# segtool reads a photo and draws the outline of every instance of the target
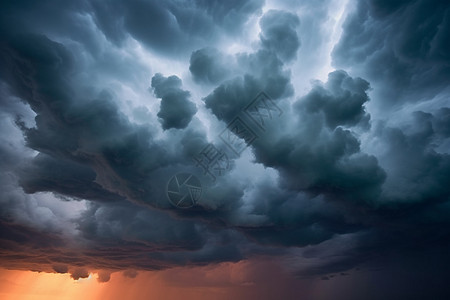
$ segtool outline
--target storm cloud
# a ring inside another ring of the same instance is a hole
[[[113,272],[123,271],[126,277],[135,278],[137,272],[250,260],[271,260],[289,271],[293,278],[331,281],[353,275],[361,271],[392,300],[407,286],[406,280],[398,280],[398,290],[390,288],[381,274],[418,270],[408,278],[416,282],[424,278],[426,287],[416,294],[444,295],[448,290],[434,276],[448,277],[450,175],[449,38],[450,7],[446,1],[325,1],[297,4],[290,1],[81,1],[71,5],[49,0],[38,3],[23,1],[1,4],[0,15],[0,169],[0,263],[10,269],[68,273],[77,280],[97,271],[99,282],[108,282]],[[196,199],[194,206],[183,209],[171,203],[168,182],[181,172],[197,176],[202,187],[179,185],[179,189]],[[431,272],[426,264],[429,255],[437,269]],[[362,287],[346,298],[357,299]],[[252,138],[238,136],[243,127]],[[232,149],[237,140],[243,151]]]

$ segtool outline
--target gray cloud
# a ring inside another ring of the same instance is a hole
[[[448,134],[445,129],[441,126],[442,122],[448,122],[448,117],[447,113],[448,109],[442,108],[435,115],[418,111],[412,115],[413,124],[410,128],[401,130],[398,128],[384,127],[380,126],[379,138],[385,140],[386,146],[386,152],[380,156],[380,160],[387,170],[389,175],[385,186],[384,187],[385,196],[396,203],[401,203],[407,206],[419,203],[426,203],[430,205],[434,202],[448,201],[450,195],[450,191],[446,183],[446,175],[450,169],[450,158],[448,153],[439,153],[434,150],[436,145],[439,145],[448,138]],[[384,203],[386,206],[390,203]]]
[[[351,78],[345,71],[336,71],[329,74],[328,81],[325,86],[317,85],[311,90],[298,105],[309,114],[319,113],[323,113],[327,126],[333,129],[339,126],[354,126],[363,122],[367,124],[369,117],[365,110],[363,105],[369,100],[367,93],[366,93],[369,88],[369,83],[361,78]]]
[[[230,58],[224,55],[218,50],[214,48],[203,48],[193,52],[190,59],[190,65],[189,69],[195,81],[202,83],[213,84],[217,84],[230,75],[230,66],[233,62]]]
[[[129,1],[93,2],[63,5],[48,0],[41,3],[2,4],[0,25],[1,166],[0,261],[9,268],[71,273],[74,279],[87,277],[92,269],[100,272],[98,281],[107,282],[111,272],[125,270],[125,276],[135,277],[138,270],[158,270],[178,266],[201,265],[259,257],[274,257],[289,264],[295,274],[336,280],[336,273],[344,271],[352,276],[355,266],[392,268],[397,254],[404,257],[398,267],[413,270],[416,261],[425,262],[427,254],[448,253],[448,220],[450,193],[447,182],[450,170],[448,89],[448,4],[438,1],[389,2],[361,0],[344,24],[342,36],[333,52],[334,64],[342,69],[330,72],[325,82],[314,80],[307,91],[298,76],[296,58],[316,68],[319,54],[307,54],[323,43],[320,23],[328,18],[328,10],[309,3],[293,6],[306,21],[293,12],[269,10],[262,16],[263,1]],[[240,157],[230,157],[230,168],[213,183],[192,160],[209,143],[226,148],[217,135],[238,115],[257,132],[257,138]],[[164,190],[168,180],[181,170],[198,175],[204,185],[202,199],[194,209],[176,210],[168,201]],[[241,111],[262,90],[282,109],[282,116],[268,120],[264,129],[257,128]],[[233,39],[241,43],[250,20],[262,30],[247,52],[228,53],[221,42]],[[158,58],[172,59],[181,72],[167,71]],[[151,67],[133,56],[142,50]],[[152,73],[151,87],[161,106],[146,90]],[[430,272],[422,263],[416,263],[421,272]],[[448,264],[448,255],[441,254],[443,266]]]
[[[295,28],[299,25],[299,20],[295,15],[279,11],[271,10],[262,17],[261,21],[262,33],[260,37],[261,44],[259,49],[253,53],[241,53],[236,56],[237,63],[241,67],[234,71],[240,75],[226,81],[217,87],[211,94],[204,98],[206,106],[221,120],[229,121],[241,111],[248,101],[256,96],[262,89],[274,99],[286,98],[293,95],[293,89],[290,79],[290,72],[284,68],[283,61],[292,59],[300,46]],[[204,69],[204,75],[214,71],[214,64],[209,64],[209,69]],[[282,32],[288,36],[283,37],[279,36],[278,32]],[[215,60],[221,60],[217,55]],[[274,38],[278,36],[280,40]]]
[[[157,115],[162,121],[162,126],[164,130],[172,128],[181,129],[186,128],[194,115],[197,111],[195,104],[189,100],[190,93],[181,89],[181,80],[176,76],[171,76],[167,78],[158,73],[152,77],[151,85],[154,90],[156,96],[161,99],[160,110]]]
[[[194,45],[206,46],[212,41],[217,41],[218,33],[236,33],[238,28],[244,24],[251,15],[259,13],[264,2],[259,0],[247,1],[229,1],[225,3],[221,1],[198,1],[181,2],[171,1],[161,3],[157,1],[110,1],[110,3],[99,3],[91,0],[89,4],[92,9],[94,20],[110,40],[116,43],[122,43],[127,34],[129,34],[152,49],[167,54],[178,54],[193,50]]]
[[[102,188],[99,184],[95,182],[96,174],[92,169],[85,165],[62,159],[56,159],[51,156],[44,154],[38,154],[29,165],[24,166],[20,180],[21,185],[27,193],[32,193],[51,190],[61,194],[82,199],[91,199],[101,201],[116,201],[123,200],[123,198]]]
[[[296,57],[296,53],[300,46],[300,41],[296,31],[300,23],[299,18],[294,14],[281,11],[271,10],[266,13],[260,20],[261,32],[260,36],[261,42],[264,48],[277,54],[280,59],[284,61],[289,61]]]
[[[237,0],[227,1],[227,2],[216,0],[211,1],[203,0],[197,0],[195,1],[199,8],[203,9],[219,24],[231,32],[235,32],[241,28],[243,24],[247,22],[250,15],[260,13],[263,5],[265,1],[257,0],[249,0],[251,1]]]
[[[369,79],[373,85],[379,87],[379,105],[385,104],[384,108],[405,102],[415,102],[429,99],[436,95],[447,86],[450,74],[448,66],[450,49],[450,43],[448,31],[450,27],[449,8],[445,1],[400,1],[394,2],[373,0],[359,1],[355,13],[349,16],[344,25],[344,31],[340,41],[335,47],[333,57],[335,65],[352,69],[359,75]]]

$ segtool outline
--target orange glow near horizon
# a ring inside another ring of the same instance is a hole
[[[76,299],[82,297],[86,298],[86,295],[90,295],[89,299],[95,299],[102,288],[100,283],[91,275],[89,279],[73,280],[69,274],[43,273],[28,271],[7,270],[3,269],[0,272],[0,298],[4,300],[15,300],[19,299],[24,300]]]
[[[213,296],[214,299],[226,299],[226,295],[230,295],[229,287],[223,287],[207,286],[216,282],[199,282],[200,286],[195,286],[195,280],[188,280],[184,286],[180,281],[172,286],[171,282],[166,282],[166,276],[171,276],[164,271],[160,272],[142,272],[135,278],[129,278],[125,277],[120,273],[113,273],[109,282],[105,283],[101,283],[97,281],[97,274],[90,274],[89,278],[75,280],[71,278],[69,274],[46,273],[38,272],[0,269],[0,299],[5,300],[44,300],[99,299],[117,300],[122,299],[177,299],[182,298],[187,300],[192,299],[202,299],[206,296]],[[190,275],[178,273],[179,278],[175,278],[175,280],[186,280]],[[217,277],[222,278],[221,274],[205,275],[205,277]],[[218,280],[213,278],[214,281]]]
[[[160,271],[141,271],[135,279],[124,276],[122,272],[114,272],[107,283],[98,282],[96,273],[91,273],[89,278],[77,280],[72,279],[69,274],[45,273],[0,269],[0,300],[70,300],[74,299],[93,300],[121,300],[126,299],[141,300],[156,299],[160,300],[169,299],[197,300],[206,299],[213,299],[217,300],[234,299],[238,300],[245,299],[301,299],[315,293],[324,291],[329,283],[321,280],[318,285],[308,281],[295,279],[274,263],[269,261],[243,261],[235,263],[224,263],[200,267],[181,267]]]

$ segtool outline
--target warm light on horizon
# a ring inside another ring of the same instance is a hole
[[[88,294],[90,299],[95,298],[102,289],[104,284],[92,279],[92,274],[87,278],[75,280],[68,274],[47,273],[39,272],[11,270],[2,269],[0,272],[0,298],[4,300],[14,300],[18,299],[25,300],[37,300],[44,299],[48,300],[55,299],[76,299],[80,297],[86,298]]]
[[[309,283],[298,281],[291,277],[272,261],[254,261],[244,260],[236,263],[220,263],[207,266],[187,267],[180,267],[158,271],[139,271],[135,278],[126,277],[122,272],[112,273],[109,282],[100,282],[96,279],[100,276],[96,271],[90,273],[88,277],[74,280],[69,273],[63,274],[0,269],[0,299],[5,300],[69,300],[73,299],[94,300],[115,300],[130,299],[134,300],[163,299],[178,299],[191,300],[210,299],[223,300],[232,298],[237,300],[244,299],[268,299],[276,294],[282,297],[284,293],[277,290],[281,285],[285,292],[296,290],[306,292],[310,287]]]

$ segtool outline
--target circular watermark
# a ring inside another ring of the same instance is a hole
[[[194,206],[200,198],[202,193],[202,188],[200,180],[194,175],[189,173],[178,173],[172,177],[169,181],[167,185],[167,196],[171,204],[178,208],[189,208]]]

